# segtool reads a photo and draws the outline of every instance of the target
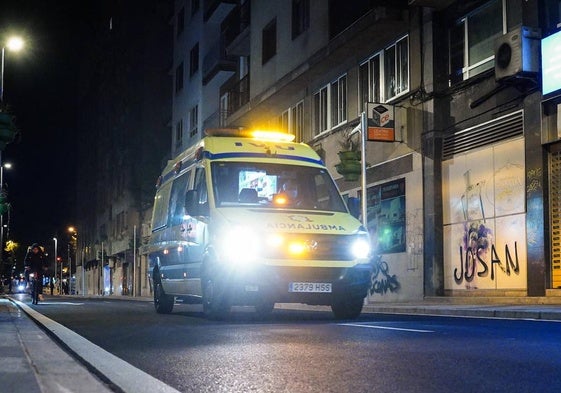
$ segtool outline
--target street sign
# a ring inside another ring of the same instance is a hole
[[[374,103],[367,103],[367,115],[368,119],[367,134],[367,141],[390,142],[395,142],[395,130],[394,109],[393,105]]]

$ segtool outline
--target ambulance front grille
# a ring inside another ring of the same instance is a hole
[[[346,261],[354,259],[351,253],[351,244],[355,237],[350,235],[300,234],[285,235],[285,240],[284,244],[288,245],[292,242],[296,242],[307,245],[305,251],[301,254],[296,256],[288,251],[287,247],[276,249],[267,249],[265,257],[273,259],[295,259],[318,260],[339,260]]]

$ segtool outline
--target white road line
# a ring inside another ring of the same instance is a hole
[[[346,323],[344,324],[338,324],[341,326],[346,326],[357,327],[368,328],[377,329],[388,330],[405,331],[409,332],[426,333],[434,333],[434,331],[428,330],[415,329],[401,328],[382,326],[374,325],[360,324]]]
[[[84,305],[84,303],[66,302],[55,302],[41,301],[40,300],[39,305],[70,305],[75,306]]]
[[[71,330],[52,320],[23,303],[14,299],[17,304],[21,308],[31,317],[37,321],[56,336],[75,353],[86,362],[103,375],[125,393],[179,393],[177,390],[110,353]]]

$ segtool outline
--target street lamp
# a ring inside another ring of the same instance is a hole
[[[6,48],[11,51],[16,52],[20,51],[24,47],[24,42],[22,38],[17,36],[13,36],[8,38],[4,45],[2,47],[1,51],[0,74],[0,105],[3,101],[4,85],[4,73],[5,53]]]
[[[68,245],[68,262],[69,274],[68,289],[70,295],[71,293],[72,270],[72,255],[71,251],[75,249],[76,249],[77,243],[77,233],[76,229],[72,226],[68,226],[68,233],[69,231],[71,237],[69,242]]]
[[[54,273],[55,271],[54,276],[56,280],[57,275],[57,271],[58,257],[57,259],[58,250],[57,243],[58,241],[56,237],[53,237],[54,245],[54,269],[55,267]],[[60,291],[59,289],[59,293],[60,295]]]
[[[4,221],[3,223],[4,206],[0,206],[0,267],[3,272],[3,265],[4,261],[3,260],[4,238]],[[3,175],[4,168],[9,169],[12,167],[11,163],[7,163],[3,164],[1,162],[1,151],[0,154],[0,199],[2,199],[2,203],[7,203],[5,200]]]

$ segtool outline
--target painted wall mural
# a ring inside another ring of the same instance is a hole
[[[526,289],[526,237],[524,145],[523,139],[517,139],[476,151],[458,155],[443,163],[443,177],[442,181],[443,197],[445,288],[457,290],[488,289]]]

